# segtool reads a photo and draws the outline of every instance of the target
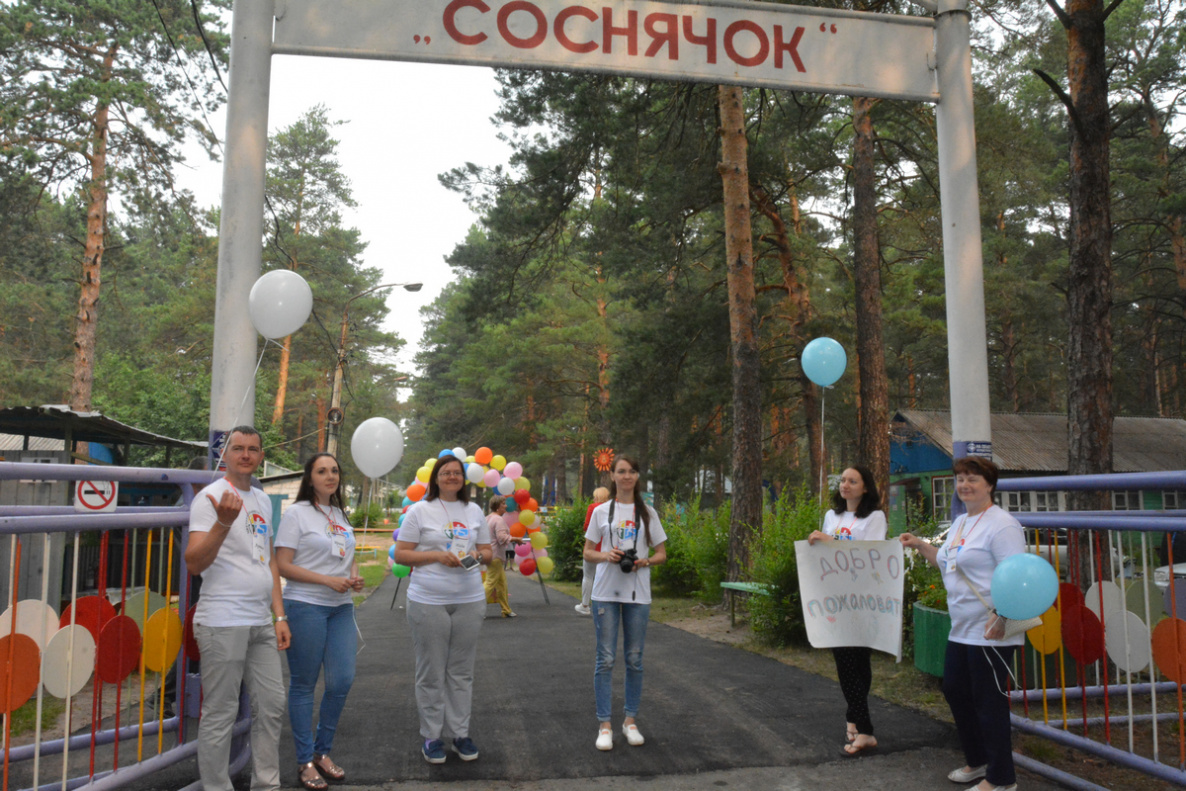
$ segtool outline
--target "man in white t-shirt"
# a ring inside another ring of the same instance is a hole
[[[271,503],[265,492],[252,486],[252,477],[263,460],[262,439],[252,426],[239,426],[231,430],[224,457],[226,476],[201,490],[192,503],[185,560],[191,574],[201,574],[203,584],[194,619],[194,632],[201,654],[202,708],[198,742],[198,767],[204,791],[233,791],[228,766],[233,727],[238,709],[241,683],[250,694],[252,709],[251,744],[253,763],[251,791],[273,791],[280,788],[279,741],[286,701],[279,652],[289,646],[291,636],[284,612],[278,570],[271,543]]]

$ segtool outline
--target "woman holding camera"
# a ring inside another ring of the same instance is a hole
[[[826,513],[822,530],[813,531],[808,538],[809,543],[843,540],[885,541],[887,530],[886,516],[879,508],[881,500],[872,471],[865,467],[855,466],[844,470],[833,498],[833,507]],[[868,698],[872,680],[870,647],[853,646],[832,648],[842,692],[847,704],[846,718],[847,722],[846,744],[842,748],[845,755],[852,757],[877,746],[869,711]]]
[[[643,674],[643,652],[651,602],[650,567],[666,561],[665,534],[656,512],[644,503],[638,485],[640,472],[638,463],[633,458],[618,456],[613,464],[609,501],[595,508],[585,536],[583,559],[597,565],[592,593],[592,607],[596,637],[594,688],[599,731],[595,744],[598,750],[612,750],[613,734],[610,721],[612,698],[611,682],[620,626],[623,634],[623,649],[626,665],[623,734],[629,745],[640,746],[645,741],[635,722],[640,703]]]
[[[424,499],[409,508],[396,544],[395,562],[415,568],[407,592],[407,615],[415,651],[415,689],[423,743],[421,753],[427,762],[438,765],[446,761],[445,739],[451,739],[451,747],[465,761],[478,759],[478,750],[469,735],[474,669],[478,637],[486,609],[485,593],[479,570],[480,564],[489,564],[492,557],[490,531],[480,507],[469,502],[462,461],[447,453],[435,462]]]

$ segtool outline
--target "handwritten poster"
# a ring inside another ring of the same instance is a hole
[[[899,541],[826,541],[812,545],[804,540],[795,543],[801,598],[809,641],[814,648],[866,646],[891,654],[901,661],[902,627],[902,603],[904,588],[903,551]]]

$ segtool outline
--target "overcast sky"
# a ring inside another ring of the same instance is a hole
[[[424,288],[418,294],[395,288],[388,293],[389,319],[386,327],[408,342],[398,361],[408,371],[421,337],[420,308],[432,302],[453,276],[444,259],[477,219],[458,195],[441,187],[437,175],[470,161],[485,167],[507,162],[510,152],[489,120],[498,107],[493,69],[482,67],[278,55],[273,57],[269,117],[270,134],[290,125],[314,105],[325,104],[330,119],[348,122],[335,128],[341,167],[351,183],[357,208],[344,210],[344,226],[358,228],[367,245],[363,263],[383,270],[386,282],[423,282]],[[221,203],[222,163],[209,163],[197,148],[187,157],[194,168],[179,175],[183,187],[193,190],[202,206]],[[220,139],[225,136],[225,112],[211,118]],[[336,326],[341,317],[322,317],[329,327]]]

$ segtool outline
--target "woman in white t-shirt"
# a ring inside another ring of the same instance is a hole
[[[997,466],[988,459],[970,456],[957,459],[953,466],[956,493],[967,511],[955,519],[941,548],[906,532],[899,537],[904,547],[917,550],[927,561],[941,570],[952,624],[945,656],[942,690],[952,712],[967,765],[949,772],[949,780],[963,784],[979,779],[978,791],[1016,791],[1011,742],[1011,726],[1008,697],[1009,669],[1016,648],[1024,643],[1024,633],[1004,639],[1005,623],[981,601],[980,596],[991,606],[991,582],[994,570],[1005,558],[1026,551],[1023,530],[1017,520],[992,502],[999,474]]]
[[[626,665],[623,734],[631,746],[643,745],[644,739],[635,722],[640,703],[643,674],[643,652],[651,602],[650,567],[666,561],[665,534],[656,512],[644,503],[638,485],[640,471],[638,463],[629,457],[618,456],[612,466],[610,500],[594,509],[585,537],[583,556],[586,561],[597,564],[592,593],[592,608],[596,637],[596,655],[594,681],[596,709],[599,731],[595,744],[600,751],[613,748],[613,735],[610,721],[612,698],[611,679],[616,654],[619,626],[623,634],[623,652]]]
[[[325,777],[337,781],[344,779],[346,773],[330,758],[336,727],[354,678],[357,636],[352,595],[364,588],[355,557],[355,537],[342,508],[339,465],[334,455],[319,452],[306,462],[295,503],[284,512],[275,539],[278,572],[288,580],[283,596],[293,640],[286,654],[290,672],[288,707],[299,767],[299,781],[307,789],[326,789]],[[324,667],[325,681],[315,739],[313,733],[314,689]]]
[[[808,539],[809,543],[843,540],[886,540],[887,522],[884,512],[879,509],[881,498],[872,472],[864,466],[853,466],[844,470],[833,498],[833,507],[826,513],[822,531],[813,531]],[[861,646],[832,648],[841,689],[847,704],[846,743],[843,747],[844,754],[851,757],[877,746],[867,701],[872,679],[870,647]]]
[[[464,762],[478,759],[478,750],[469,734],[477,642],[487,606],[479,567],[492,561],[490,529],[480,507],[469,502],[463,463],[452,454],[444,454],[435,462],[424,499],[408,509],[396,543],[395,562],[414,568],[407,591],[407,615],[415,651],[415,690],[419,714],[423,757],[431,764],[446,762],[446,739]]]

